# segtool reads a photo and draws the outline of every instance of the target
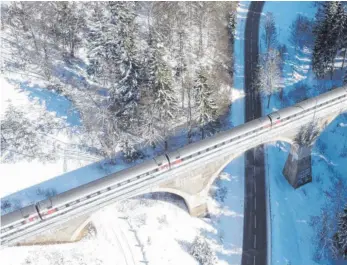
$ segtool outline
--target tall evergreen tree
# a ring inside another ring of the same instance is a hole
[[[276,44],[277,40],[277,31],[273,14],[271,12],[267,12],[265,17],[264,26],[264,30],[263,39],[264,39],[267,52],[272,48],[274,48]]]
[[[164,138],[165,150],[169,149],[168,148],[168,143],[167,138],[169,133],[169,129],[172,122],[176,116],[178,111],[178,103],[176,97],[176,93],[173,87],[172,82],[172,77],[171,72],[163,58],[162,47],[158,46],[155,53],[155,60],[154,73],[155,77],[153,89],[154,101],[154,107],[158,113],[158,121],[162,130],[162,134]]]
[[[313,69],[317,76],[321,78],[329,71],[330,73],[330,77],[332,80],[333,75],[335,58],[338,50],[339,50],[341,41],[340,40],[343,34],[342,29],[344,15],[344,11],[341,2],[337,1],[333,2],[328,2],[322,6],[322,8],[317,16],[317,20],[314,32],[316,36],[315,45],[313,51],[313,57],[312,61]]]
[[[193,89],[195,97],[195,102],[198,115],[198,119],[197,119],[201,132],[201,138],[204,139],[205,137],[205,128],[208,124],[216,119],[216,113],[217,107],[214,96],[213,92],[213,87],[208,84],[207,72],[202,69],[200,69],[197,75]]]
[[[137,49],[134,42],[136,26],[135,21],[134,4],[131,2],[109,2],[102,4],[107,6],[101,10],[97,4],[91,19],[92,21],[88,38],[88,55],[90,62],[89,73],[98,83],[106,88],[107,92],[107,109],[110,113],[109,117],[110,127],[113,135],[117,135],[119,131],[126,132],[118,140],[123,148],[125,153],[132,153],[134,133],[138,131],[138,128],[133,128],[138,124],[136,115],[138,110],[137,108],[140,97],[140,64],[137,55]]]
[[[143,120],[145,136],[154,148],[157,142],[163,140],[165,150],[168,149],[168,141],[169,132],[177,115],[179,108],[178,103],[173,85],[173,80],[172,73],[164,58],[165,51],[158,35],[151,33],[148,40],[147,59],[145,63],[145,67],[146,69],[144,77],[146,81],[142,98],[141,99],[143,116]]]

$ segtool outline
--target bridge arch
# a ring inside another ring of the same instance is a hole
[[[157,193],[161,193],[172,194],[178,197],[183,201],[187,211],[190,212],[191,212],[192,207],[191,203],[191,199],[190,199],[192,195],[189,194],[183,191],[181,191],[177,189],[165,187],[153,187],[155,188],[151,188],[151,190],[148,190],[141,193],[137,194],[137,196],[142,195],[153,194]]]
[[[280,142],[284,142],[290,145],[290,146],[295,145],[295,142],[291,138],[283,136],[280,136],[270,141],[267,141],[263,143],[259,144],[255,144],[246,149],[239,152],[230,154],[230,156],[226,159],[224,163],[222,163],[216,172],[212,175],[208,181],[208,182],[204,189],[204,194],[207,195],[210,191],[213,184],[219,177],[221,173],[227,166],[229,164],[236,158],[250,150],[256,148],[261,145],[272,143]]]

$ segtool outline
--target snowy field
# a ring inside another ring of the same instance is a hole
[[[322,236],[329,239],[335,226],[333,222],[335,214],[341,210],[341,203],[347,199],[347,172],[346,161],[347,131],[345,127],[347,116],[345,113],[332,122],[318,138],[312,150],[312,161],[313,181],[295,191],[281,174],[290,149],[290,145],[283,143],[277,143],[273,145],[267,145],[266,151],[268,188],[270,192],[270,210],[272,229],[271,238],[272,242],[271,249],[272,265],[299,265],[334,264],[326,253],[323,242],[318,238],[323,229],[328,229],[328,233]],[[290,32],[289,27],[299,13],[313,19],[317,9],[312,2],[266,2],[263,13],[270,12],[274,14],[278,35],[278,43],[287,45],[288,53],[284,69],[284,94],[289,100],[282,103],[277,96],[273,97],[269,109],[265,107],[267,102],[264,98],[263,109],[263,114],[269,113],[288,105],[295,104],[299,100],[297,96],[307,95],[312,96],[319,94],[334,86],[342,86],[341,71],[336,71],[333,80],[316,80],[311,68],[311,51],[307,49],[295,52],[289,41]],[[294,91],[297,86],[306,87],[306,91]],[[327,214],[327,222],[322,222],[323,211]],[[260,33],[261,49],[264,53],[264,44]]]

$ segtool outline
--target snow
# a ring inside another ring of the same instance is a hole
[[[208,203],[210,218],[199,219],[190,217],[182,200],[161,194],[154,194],[155,199],[144,196],[121,202],[103,209],[93,215],[91,220],[97,232],[92,232],[82,241],[71,244],[7,248],[0,250],[0,260],[6,260],[6,265],[29,264],[86,264],[94,265],[117,264],[198,264],[189,253],[189,247],[196,235],[203,234],[218,256],[218,264],[240,264],[242,252],[244,188],[244,156],[240,156],[232,161],[224,170],[212,189]],[[340,156],[347,143],[347,117],[342,115],[322,133],[312,151],[313,169],[313,182],[295,190],[288,183],[282,175],[282,170],[290,148],[287,144],[279,143],[266,146],[267,180],[270,200],[271,244],[270,248],[272,264],[314,265],[329,264],[329,259],[314,260],[317,246],[316,232],[317,224],[312,223],[314,216],[319,216],[322,206],[333,202],[326,195],[339,176],[346,178],[347,174],[345,165],[346,157]],[[80,157],[74,159],[68,158],[56,162],[43,164],[39,162],[21,163],[14,166],[2,164],[0,170],[6,177],[6,185],[0,185],[0,198],[12,202],[14,206],[26,205],[44,198],[44,192],[54,188],[59,193],[132,165],[123,163],[111,166],[94,158]],[[285,94],[292,92],[296,84],[308,84],[311,95],[317,95],[314,85],[326,89],[340,82],[325,80],[319,83],[314,79],[310,66],[310,50],[305,50],[295,56],[288,40],[290,24],[299,12],[313,18],[315,10],[312,2],[266,2],[263,12],[272,11],[279,26],[279,41],[289,47],[290,57],[285,66]],[[69,101],[54,92],[42,90],[43,84],[32,83],[19,85],[9,82],[1,78],[2,91],[1,114],[4,111],[10,98],[15,104],[29,105],[38,98],[38,102],[61,118],[66,118],[67,123],[72,126],[79,126],[79,115],[73,109]],[[235,44],[235,69],[230,122],[234,126],[244,123],[244,30],[249,2],[241,2],[238,8],[237,33]],[[276,96],[272,98],[270,109],[263,108],[265,114],[284,107]],[[170,140],[175,148],[184,143],[180,134]],[[73,74],[66,73],[62,78],[74,78]],[[287,104],[293,104],[295,99],[291,99]],[[292,67],[294,63],[296,67],[293,74]]]
[[[233,264],[240,264],[242,236],[239,232],[243,223],[243,179],[240,174],[231,175],[223,173],[219,185],[214,190],[226,189],[229,191],[223,196],[224,204],[219,200],[209,199],[209,206],[211,210],[211,219],[191,218],[183,201],[167,194],[158,193],[151,196],[147,195],[124,201],[102,209],[93,215],[91,220],[96,231],[83,240],[72,244],[66,244],[43,246],[29,246],[6,248],[0,251],[0,260],[6,260],[8,265],[15,265],[30,262],[34,264],[72,264],[105,265],[109,264],[130,265],[142,263],[155,264],[198,264],[189,253],[189,247],[196,235],[203,234],[207,239],[218,256],[220,265]],[[233,164],[237,165],[239,162],[237,158],[232,164],[227,167],[226,171],[232,171]]]
[[[322,227],[321,221],[314,222],[314,220],[321,220],[323,209],[329,209],[328,215],[330,216],[329,222],[334,223],[334,216],[338,210],[337,199],[329,195],[331,190],[337,191],[336,184],[340,180],[345,184],[347,176],[345,151],[347,135],[346,126],[346,115],[339,115],[322,133],[317,140],[312,151],[312,166],[313,182],[294,190],[283,176],[282,171],[290,149],[288,144],[279,142],[266,146],[267,180],[269,195],[269,209],[271,228],[270,232],[271,242],[271,264],[317,265],[322,264],[333,264],[330,256],[326,255],[318,239],[317,235]],[[313,96],[322,93],[333,86],[341,86],[341,71],[336,71],[333,80],[316,80],[311,68],[311,52],[308,48],[295,54],[294,49],[289,42],[290,26],[297,14],[302,14],[310,18],[314,17],[316,8],[312,2],[266,2],[263,13],[273,12],[279,33],[278,38],[279,43],[287,45],[288,51],[288,58],[285,64],[284,73],[284,95],[290,97],[288,102],[281,102],[277,95],[272,99],[269,109],[266,108],[266,100],[264,98],[263,113],[267,114],[275,110],[295,103],[304,91],[300,90],[295,91],[295,86],[303,85],[308,95]],[[346,185],[340,199],[345,201],[347,198]],[[333,226],[325,237],[332,237]]]
[[[154,264],[198,264],[188,252],[189,246],[197,235],[203,234],[212,246],[218,257],[218,264],[240,264],[242,252],[243,224],[244,177],[244,156],[240,157],[232,161],[225,169],[216,185],[212,188],[212,192],[216,194],[216,199],[209,197],[208,204],[210,215],[210,219],[191,218],[183,204],[176,201],[172,202],[138,198],[122,202],[101,210],[91,218],[96,231],[83,240],[72,244],[7,248],[0,251],[0,260],[6,260],[8,265],[25,263],[40,264],[136,264],[140,262]],[[48,163],[44,164],[37,162],[2,165],[1,171],[10,179],[0,191],[1,202],[10,202],[11,206],[5,209],[1,208],[2,214],[21,206],[27,205],[45,198],[46,194],[53,191],[59,193],[130,166],[132,164],[119,163],[114,166],[109,165],[106,161],[89,164],[97,159],[86,159],[77,154],[78,158],[74,166],[65,167],[68,159],[59,160],[55,163]],[[74,111],[69,101],[55,92],[42,89],[45,85],[38,82],[24,82],[10,83],[4,80],[13,94],[1,98],[18,101],[21,95],[26,104],[34,103],[44,107],[49,111],[54,112],[57,117],[64,118],[70,126],[79,126],[79,114]],[[238,11],[237,38],[235,42],[235,49],[237,53],[235,64],[236,71],[235,78],[235,86],[232,90],[233,101],[231,123],[235,126],[244,123],[244,94],[243,85],[244,41],[243,36],[246,16],[249,2],[241,2]],[[180,133],[169,141],[176,148],[185,143]],[[67,69],[59,69],[62,78],[75,78],[74,73]],[[14,90],[15,85],[20,88]]]

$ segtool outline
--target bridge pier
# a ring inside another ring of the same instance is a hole
[[[283,174],[287,180],[295,189],[307,183],[312,182],[312,178],[311,155],[311,151],[312,147],[302,146],[298,146],[292,145],[291,149],[286,162],[283,170]]]
[[[207,215],[208,211],[207,207],[207,203],[203,203],[199,205],[198,205],[193,208],[190,209],[190,215],[196,217],[205,217]]]

